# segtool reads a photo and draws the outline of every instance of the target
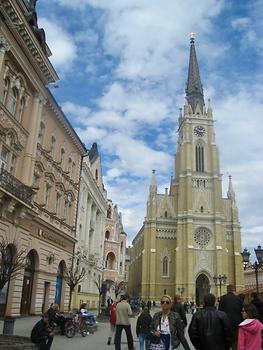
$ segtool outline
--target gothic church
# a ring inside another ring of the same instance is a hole
[[[131,260],[128,289],[132,296],[144,299],[158,300],[165,293],[172,295],[181,294],[184,300],[193,300],[200,304],[205,293],[210,291],[218,297],[225,292],[226,284],[232,284],[236,285],[237,290],[243,288],[243,276],[241,250],[241,239],[240,226],[235,198],[235,194],[230,176],[227,198],[222,198],[222,178],[219,165],[219,154],[215,139],[214,123],[213,114],[210,102],[205,106],[203,91],[196,54],[194,37],[190,40],[190,55],[186,93],[186,102],[184,108],[180,110],[178,125],[178,142],[177,153],[175,157],[175,177],[171,179],[170,188],[165,190],[165,194],[158,193],[155,170],[153,171],[147,204],[147,213],[143,226],[134,239],[131,251]],[[219,286],[214,277],[225,276],[227,280]]]

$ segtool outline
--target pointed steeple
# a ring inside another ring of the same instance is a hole
[[[152,170],[152,174],[150,186],[149,190],[150,194],[156,194],[157,192],[157,183],[156,179],[155,170]]]
[[[194,33],[191,33],[190,42],[190,56],[189,60],[188,77],[186,91],[186,97],[188,102],[191,106],[194,114],[196,109],[198,103],[202,111],[204,104],[204,102],[203,89],[200,76],[199,70],[196,53],[195,46],[195,44]]]
[[[234,203],[235,201],[235,194],[232,182],[232,178],[233,177],[229,176],[229,183],[227,195],[228,199],[231,199]]]

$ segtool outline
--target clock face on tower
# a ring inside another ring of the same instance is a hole
[[[203,126],[199,125],[195,127],[194,130],[194,134],[198,136],[199,137],[200,137],[204,136],[205,132],[205,128]]]

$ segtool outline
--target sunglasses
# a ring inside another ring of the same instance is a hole
[[[161,304],[165,304],[169,305],[170,303],[170,301],[166,301],[162,300],[161,303]]]

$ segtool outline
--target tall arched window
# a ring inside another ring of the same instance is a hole
[[[198,144],[195,149],[196,166],[196,171],[199,172],[204,172],[204,149],[203,145],[199,144]]]
[[[60,160],[61,166],[63,169],[65,156],[65,152],[64,148],[61,148],[61,155]]]
[[[54,157],[55,151],[56,139],[54,135],[51,137],[51,146],[50,153],[52,157]]]
[[[18,97],[18,92],[17,88],[13,87],[10,94],[8,103],[7,108],[11,114],[15,115],[17,103]]]
[[[2,93],[1,96],[1,101],[4,105],[6,102],[6,100],[8,93],[10,82],[8,78],[5,78],[4,80]]]
[[[107,230],[105,233],[105,239],[108,240],[109,240],[110,236],[110,232]]]
[[[44,139],[45,129],[45,125],[42,121],[40,124],[40,125],[38,137],[38,142],[42,145],[43,145]]]
[[[168,268],[169,260],[167,256],[166,255],[163,259],[162,264],[162,275],[164,276],[168,276],[169,273]]]

